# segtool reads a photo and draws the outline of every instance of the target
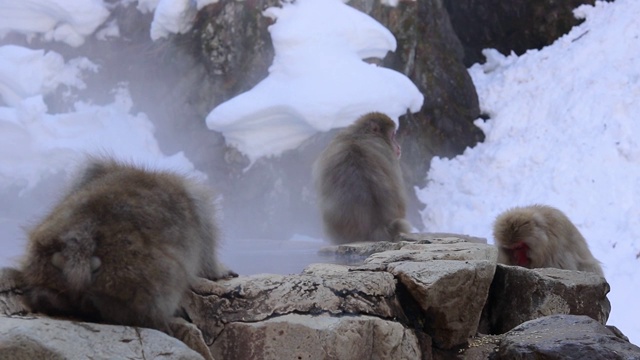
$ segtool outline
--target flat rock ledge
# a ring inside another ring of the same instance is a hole
[[[213,282],[202,279],[185,295],[182,305],[188,318],[201,333],[197,337],[216,359],[488,359],[597,359],[640,359],[640,348],[628,342],[616,328],[605,326],[611,307],[606,297],[609,287],[605,279],[595,274],[555,269],[527,269],[496,264],[497,250],[482,239],[452,234],[409,234],[389,243],[351,244],[323,249],[321,253],[352,265],[328,264],[312,264],[299,275],[261,274]],[[178,359],[199,359],[204,351],[195,352],[178,340],[155,330],[78,322],[28,313],[21,301],[20,273],[14,269],[1,269],[0,274],[0,358],[25,359],[45,357],[55,359],[79,358]],[[576,347],[592,349],[573,358],[571,349]],[[195,343],[184,340],[193,348]]]

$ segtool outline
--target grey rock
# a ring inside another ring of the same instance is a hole
[[[537,269],[530,269],[514,266],[498,265],[491,288],[491,295],[488,301],[486,313],[489,323],[489,332],[496,334],[504,333],[527,321],[546,316],[556,314],[587,315],[603,324],[607,321],[610,311],[610,303],[606,296],[610,289],[609,285],[603,277],[587,272],[564,270],[551,268]]]
[[[604,359],[611,360],[623,359],[627,360],[640,359],[640,348],[619,338],[603,325],[587,316],[560,315],[552,315],[524,323],[505,334],[493,359],[552,360],[567,359],[596,360]]]
[[[461,243],[439,244],[408,244],[403,246],[401,250],[388,251],[374,254],[365,260],[365,264],[386,264],[404,261],[414,261],[423,262],[435,260],[457,260],[461,261],[472,260],[485,260],[494,263],[497,261],[497,249],[493,246],[482,244],[459,242]]]
[[[420,345],[414,332],[395,322],[365,315],[356,317],[334,317],[327,315],[314,316],[310,315],[289,314],[255,323],[234,322],[227,325],[213,345],[214,357],[228,360],[261,359],[268,360],[291,359],[334,359],[338,360],[357,359],[418,359],[422,357]]]
[[[465,66],[478,62],[484,62],[484,56],[480,53],[483,49],[494,48],[507,55],[512,51],[520,55],[530,49],[539,49],[551,43],[568,32],[574,26],[580,23],[573,15],[573,10],[581,4],[594,4],[595,0],[570,0],[566,1],[544,0],[488,0],[484,1],[466,0],[444,0],[443,2],[449,14],[452,25],[465,50]]]
[[[0,314],[9,316],[16,315],[25,315],[29,312],[22,300],[23,296],[22,289],[24,285],[20,271],[13,268],[0,268]]]
[[[432,338],[435,346],[444,349],[448,349],[465,344],[477,331],[484,303],[488,293],[495,269],[495,263],[488,261],[469,261],[440,260],[436,261],[392,263],[388,265],[389,271],[394,274],[405,287],[423,311],[425,319],[424,324],[425,330]]]
[[[285,276],[264,274],[214,282],[204,281],[187,296],[184,302],[185,309],[193,323],[201,329],[206,342],[209,346],[227,324],[235,322],[255,322],[292,313],[306,314],[359,315],[366,314],[392,320],[403,312],[395,294],[396,282],[392,274],[385,272],[357,271],[339,271],[340,267],[326,270],[306,274]]]
[[[371,255],[384,252],[388,254],[402,254],[406,252],[389,252],[396,250],[415,250],[409,253],[422,255],[412,258],[407,256],[407,259],[413,259],[417,261],[423,261],[437,259],[448,259],[465,260],[482,259],[495,261],[498,255],[491,255],[497,252],[493,246],[486,246],[486,239],[462,235],[443,233],[413,233],[399,235],[396,242],[367,242],[353,243],[324,247],[319,250],[319,254],[328,258],[334,257],[330,261],[341,264],[354,265],[361,264]],[[388,255],[372,256],[366,263],[379,263],[381,258],[386,258]],[[461,244],[451,246],[453,244]]]
[[[17,360],[46,359],[149,359],[157,358],[181,360],[204,359],[200,355],[178,340],[156,330],[148,329],[59,320],[47,318],[25,317],[14,317],[0,316],[0,358]]]

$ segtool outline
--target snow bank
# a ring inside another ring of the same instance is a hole
[[[640,62],[640,24],[637,20],[640,2],[633,0],[618,0],[612,3],[598,2],[595,7],[581,6],[576,13],[587,18],[586,22],[541,51],[532,50],[519,57],[512,55],[506,57],[493,50],[486,50],[487,62],[469,69],[478,91],[482,111],[490,115],[491,120],[475,122],[486,134],[485,142],[451,160],[434,158],[428,174],[428,186],[417,191],[419,198],[427,205],[422,214],[426,230],[456,232],[484,236],[492,241],[491,226],[496,215],[512,206],[542,203],[558,207],[572,219],[588,241],[593,254],[603,262],[603,268],[612,288],[610,296],[613,308],[610,323],[619,327],[636,343],[640,342],[640,324],[636,310],[640,276],[638,272],[640,251],[640,171]]]
[[[107,19],[109,12],[101,0],[0,0],[0,40],[11,31],[20,33],[30,37],[37,35],[42,35],[44,40],[51,41],[51,40],[64,42],[74,47],[82,45],[86,36],[90,35]]]
[[[63,172],[74,166],[81,156],[87,153],[106,153],[126,160],[186,171],[194,170],[191,164],[181,153],[166,158],[161,152],[153,135],[154,127],[144,114],[131,115],[132,100],[125,88],[117,89],[114,102],[105,106],[99,106],[77,101],[74,112],[50,115],[42,97],[62,85],[81,88],[85,86],[79,76],[83,69],[96,69],[95,65],[85,58],[78,58],[65,63],[60,54],[38,50],[32,50],[16,46],[2,46],[0,50],[0,91],[1,101],[10,106],[0,106],[0,188],[18,187],[27,191],[52,174]]]
[[[371,57],[382,58],[389,51],[395,51],[396,40],[389,31],[373,19],[338,0],[301,0],[291,4],[286,4],[281,8],[269,8],[264,14],[277,20],[269,29],[275,49],[275,56],[267,78],[250,90],[218,106],[209,113],[206,120],[209,128],[221,132],[229,144],[235,146],[253,161],[262,156],[277,155],[286,150],[294,148],[315,133],[349,125],[359,116],[371,111],[381,111],[396,119],[408,110],[415,112],[422,108],[423,96],[409,79],[396,71],[365,63],[362,59]]]

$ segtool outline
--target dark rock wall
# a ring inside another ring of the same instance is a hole
[[[469,66],[475,63],[482,63],[485,59],[481,52],[484,48],[494,48],[507,55],[512,51],[519,55],[530,49],[539,49],[550,44],[558,38],[567,33],[574,26],[582,22],[574,18],[572,10],[583,4],[593,5],[596,0],[570,0],[566,1],[542,0],[442,0],[448,12],[453,26],[464,47],[464,65]]]

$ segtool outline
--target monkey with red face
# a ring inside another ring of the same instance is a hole
[[[508,265],[516,265],[528,268],[539,268],[550,267],[571,270],[588,271],[604,276],[599,262],[592,255],[584,238],[579,231],[566,215],[559,210],[549,206],[538,205],[523,207],[517,207],[506,211],[498,216],[494,224],[493,233],[495,241],[499,251],[498,262]]]
[[[341,243],[371,241],[393,241],[399,232],[411,232],[411,225],[404,219],[406,210],[406,196],[399,161],[401,150],[395,138],[395,123],[385,114],[374,112],[360,117],[355,123],[339,132],[320,156],[314,165],[314,174],[325,231],[334,243]]]

